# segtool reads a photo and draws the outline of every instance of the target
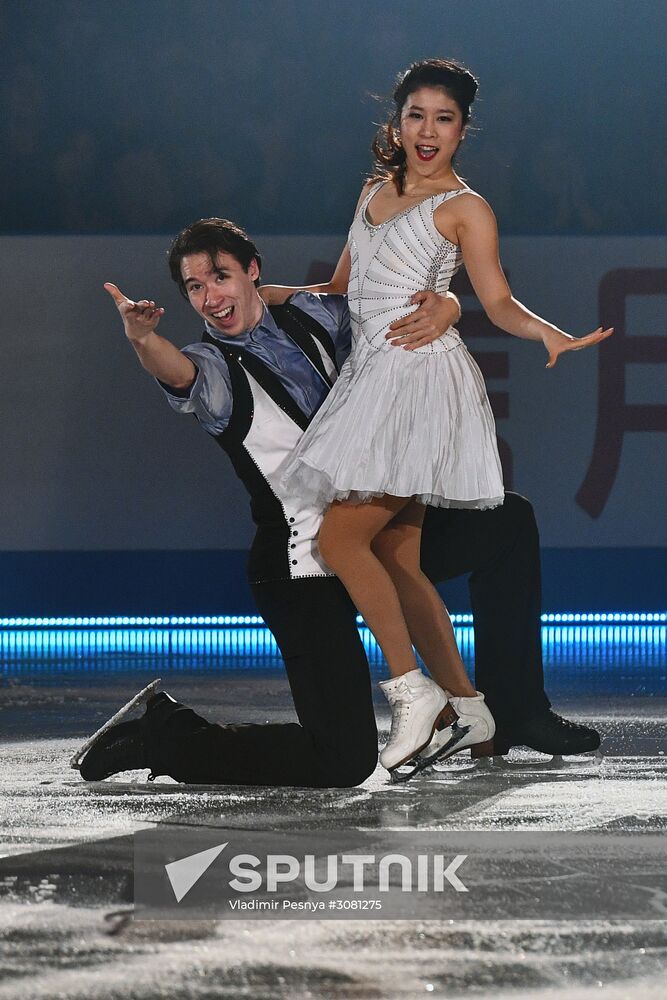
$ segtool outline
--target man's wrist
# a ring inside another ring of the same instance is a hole
[[[154,330],[148,330],[134,331],[126,326],[125,331],[127,339],[134,345],[139,346],[143,346],[155,332]]]

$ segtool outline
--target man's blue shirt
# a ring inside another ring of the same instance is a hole
[[[207,331],[215,339],[232,347],[240,347],[258,357],[278,378],[302,411],[309,417],[315,413],[326,397],[330,388],[304,354],[276,324],[269,310],[265,306],[262,318],[253,329],[228,338],[207,323]],[[183,352],[197,367],[197,375],[189,391],[181,393],[162,385],[171,406],[179,412],[195,414],[206,431],[215,435],[224,432],[231,416],[233,405],[231,379],[223,354],[210,344],[200,343],[183,347]],[[347,298],[342,295],[320,295],[301,290],[290,297],[289,302],[315,319],[331,335],[339,368],[349,355],[351,335]]]

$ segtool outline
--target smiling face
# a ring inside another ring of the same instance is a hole
[[[252,259],[246,271],[237,259],[230,254],[218,251],[214,263],[208,253],[196,253],[182,257],[180,268],[182,279],[190,302],[197,313],[216,329],[227,336],[237,336],[257,325],[263,314],[263,304],[258,294],[254,282],[259,278],[259,269],[256,259]]]
[[[451,169],[451,161],[465,132],[462,113],[456,101],[442,88],[423,87],[409,94],[401,110],[400,123],[401,143],[405,152],[408,167],[423,177],[434,177]]]

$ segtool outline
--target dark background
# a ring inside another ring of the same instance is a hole
[[[6,271],[1,315],[5,384],[0,429],[7,543],[0,552],[0,610],[6,614],[243,612],[253,608],[243,580],[244,549],[250,532],[244,496],[208,440],[172,416],[130,356],[100,284],[111,277],[125,287],[170,292],[162,258],[170,235],[200,215],[228,215],[259,237],[331,234],[338,254],[362,181],[371,168],[370,140],[387,107],[371,96],[390,93],[395,75],[414,60],[434,55],[456,57],[470,66],[481,82],[472,125],[459,159],[459,171],[495,208],[503,235],[594,237],[586,253],[614,245],[613,237],[664,235],[667,217],[666,4],[663,0],[400,0],[255,0],[5,0],[0,3],[0,238]],[[600,548],[592,521],[586,548],[545,549],[545,607],[549,610],[649,610],[664,605],[664,548],[624,548],[634,522],[632,483],[614,494],[628,504],[627,530]],[[596,362],[592,354],[562,379],[589,378],[577,411],[587,449],[595,421]],[[559,438],[561,457],[545,464],[545,477],[582,462],[582,454],[568,455],[567,408],[558,403],[548,439]],[[573,289],[560,312],[586,298],[562,259],[548,274],[551,290]],[[638,373],[638,400],[652,402],[660,367],[644,365]],[[573,514],[547,508],[537,513],[545,533]],[[636,328],[651,336],[665,332],[655,313]],[[453,611],[468,607],[462,580],[450,601]],[[641,266],[660,267],[653,240]],[[535,288],[529,267],[511,278]],[[173,331],[179,304],[166,296]],[[210,522],[215,547],[199,540]],[[242,525],[233,548],[224,531]],[[623,462],[632,461],[631,443],[626,442]]]
[[[255,233],[344,233],[363,178],[370,166],[369,143],[383,109],[370,95],[390,93],[395,74],[415,59],[438,55],[464,60],[481,80],[473,124],[459,165],[471,184],[491,201],[504,234],[653,234],[665,230],[667,150],[665,64],[667,5],[661,0],[458,0],[340,0],[336,4],[314,0],[66,0],[6,0],[0,7],[0,53],[4,79],[0,99],[0,232],[8,233],[174,232],[196,216],[230,215]]]

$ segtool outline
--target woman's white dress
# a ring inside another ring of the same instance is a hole
[[[429,505],[465,508],[488,508],[502,504],[504,492],[493,417],[481,372],[453,326],[433,343],[409,352],[393,346],[384,338],[390,324],[416,309],[408,301],[416,291],[431,289],[443,294],[461,264],[460,249],[440,235],[433,222],[434,210],[445,201],[471,190],[466,188],[432,196],[376,226],[367,219],[367,206],[380,185],[373,186],[354,218],[348,238],[351,266],[348,296],[352,328],[352,350],[335,384],[285,465],[282,479],[305,501],[324,507],[337,498],[360,502],[385,494],[412,498]]]

